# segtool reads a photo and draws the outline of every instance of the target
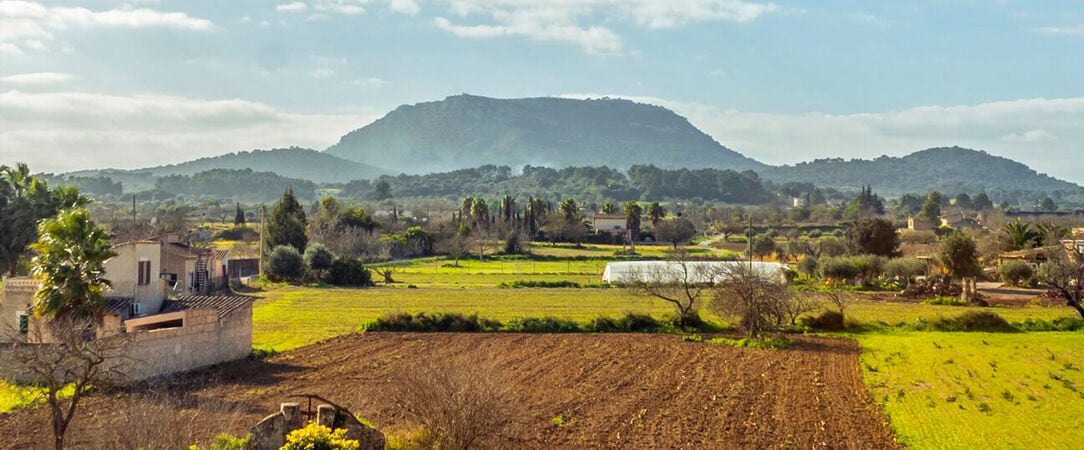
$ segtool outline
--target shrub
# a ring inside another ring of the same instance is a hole
[[[480,319],[476,314],[468,316],[458,313],[444,313],[428,314],[423,312],[415,314],[401,312],[399,313],[389,313],[371,322],[362,325],[363,331],[384,332],[476,332],[497,330],[502,328],[502,323],[486,319]]]
[[[513,421],[515,410],[511,407],[516,403],[506,375],[498,371],[494,363],[466,356],[447,359],[426,359],[417,366],[401,371],[401,378],[396,384],[395,403],[401,406],[408,415],[421,424],[425,431],[419,446],[423,448],[458,449],[486,448],[486,438],[496,434],[509,423]]]
[[[1026,319],[1022,322],[1014,324],[1016,328],[1025,331],[1084,331],[1084,320],[1078,318],[1064,317],[1060,317],[1048,322],[1044,320],[1031,318]]]
[[[296,248],[289,246],[279,245],[274,248],[270,255],[268,265],[268,270],[273,277],[286,280],[295,280],[303,274],[304,268],[303,258]]]
[[[219,434],[213,439],[211,446],[211,450],[242,450],[246,448],[249,439],[248,436],[242,437],[235,437],[228,434]]]
[[[902,232],[900,235],[900,242],[908,244],[934,244],[937,240],[937,234],[931,231],[916,231],[908,230]]]
[[[939,296],[932,298],[928,299],[921,302],[921,304],[928,305],[955,306],[966,306],[969,304],[957,297],[947,296]]]
[[[843,280],[850,280],[855,278],[860,272],[859,268],[855,266],[853,262],[850,258],[842,257],[824,258],[819,261],[820,270],[822,277],[830,279]]]
[[[816,330],[827,331],[842,331],[845,329],[844,316],[837,311],[833,311],[829,310],[815,316],[809,316],[803,317],[800,321],[802,325]]]
[[[371,272],[362,264],[360,260],[351,258],[338,258],[332,264],[330,268],[327,281],[331,284],[337,286],[349,286],[364,287],[373,285]]]
[[[285,450],[357,450],[360,445],[358,441],[346,439],[346,429],[332,430],[325,426],[311,422],[304,427],[290,432],[286,438],[286,444],[280,449]]]
[[[935,329],[939,331],[973,331],[996,332],[1013,332],[1018,331],[1002,317],[995,313],[987,311],[968,311],[954,318],[941,319],[929,324]]]
[[[819,266],[817,258],[811,256],[807,256],[798,263],[797,268],[799,272],[809,277],[815,277],[818,273],[818,268]]]
[[[573,321],[551,317],[544,317],[542,318],[534,318],[516,319],[509,322],[504,328],[505,331],[515,332],[536,333],[566,333],[583,331],[579,324]]]
[[[869,283],[883,275],[886,258],[878,255],[865,254],[851,257],[850,259],[851,263],[864,278],[865,282]]]
[[[894,258],[885,262],[884,267],[884,272],[887,277],[902,280],[909,280],[915,277],[920,276],[925,274],[927,269],[927,264],[921,260],[914,258]]]
[[[219,231],[214,234],[213,238],[218,240],[239,241],[254,241],[259,238],[259,234],[253,229],[243,225],[239,225],[229,229]]]
[[[1006,261],[999,269],[999,274],[1002,280],[1007,283],[1014,286],[1020,286],[1025,284],[1031,280],[1035,274],[1033,269],[1026,263],[1022,261]]]
[[[710,343],[727,345],[739,348],[772,349],[780,349],[785,348],[791,345],[791,341],[784,336],[773,336],[769,337],[732,339],[721,337],[715,338],[708,341]]]
[[[331,268],[335,258],[334,254],[323,245],[319,243],[310,243],[307,247],[304,253],[304,262],[307,269],[316,276],[318,280],[322,279],[325,272]]]
[[[580,283],[564,280],[557,280],[553,281],[545,280],[516,280],[511,282],[503,282],[498,285],[499,288],[578,288],[582,287]]]

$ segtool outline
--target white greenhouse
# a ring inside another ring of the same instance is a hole
[[[725,261],[691,261],[685,262],[683,267],[682,263],[671,261],[627,261],[608,263],[602,277],[602,282],[619,284],[637,281],[679,281],[685,279],[685,273],[688,272],[688,281],[694,283],[712,283],[723,281],[720,277],[725,277],[729,267],[736,265],[751,265],[754,270],[765,274],[782,277],[787,267],[781,263],[773,262]]]

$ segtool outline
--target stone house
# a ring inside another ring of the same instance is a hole
[[[907,220],[908,220],[908,225],[907,229],[911,231],[931,231],[935,228],[931,223],[925,220],[911,216],[909,216]]]
[[[593,226],[593,230],[598,233],[608,233],[612,235],[622,235],[626,234],[627,228],[626,218],[624,214],[595,214],[592,219]]]

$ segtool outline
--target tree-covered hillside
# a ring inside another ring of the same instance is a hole
[[[460,94],[441,101],[401,106],[375,122],[348,134],[326,151],[330,154],[408,174],[420,174],[476,167],[488,164],[521,167],[526,165],[555,167],[598,166],[626,168],[639,164],[651,164],[665,168],[709,168],[742,170],[761,168],[762,164],[724,147],[680,116],[665,108],[616,99],[581,100],[557,98],[497,99]]]
[[[1023,164],[1006,158],[991,155],[985,152],[957,147],[945,148],[932,148],[901,157],[882,156],[872,160],[819,159],[790,166],[768,167],[759,171],[764,178],[777,183],[796,182],[805,182],[838,189],[857,190],[866,185],[871,185],[879,192],[890,194],[936,190],[944,192],[974,192],[1004,190],[1029,191],[1058,191],[1073,192],[1083,190],[1080,186],[1039,173]]]

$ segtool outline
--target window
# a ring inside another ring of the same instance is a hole
[[[130,304],[130,316],[139,316],[141,313],[141,304],[137,302],[134,302]]]
[[[29,316],[24,312],[17,312],[18,320],[18,330],[20,334],[24,336],[28,334],[29,322]]]
[[[137,276],[138,280],[138,285],[146,285],[151,283],[151,262],[148,260],[140,260],[138,263],[138,272]]]

